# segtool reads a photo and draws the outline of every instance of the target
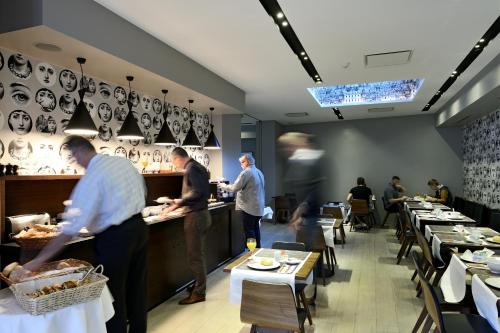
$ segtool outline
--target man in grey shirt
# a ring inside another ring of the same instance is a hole
[[[393,176],[390,182],[384,192],[384,207],[386,211],[391,212],[399,212],[401,205],[408,197],[401,194],[407,191],[400,183],[400,178],[397,176]]]
[[[264,186],[265,184],[264,177],[261,171],[255,167],[255,159],[249,154],[244,154],[239,160],[243,170],[232,185],[220,184],[221,189],[231,192],[237,192],[236,201],[236,209],[242,212],[244,231],[247,238],[256,238],[257,247],[261,247],[260,240],[260,231],[259,222],[263,214],[265,198]]]

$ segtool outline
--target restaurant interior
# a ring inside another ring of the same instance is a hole
[[[147,332],[238,332],[379,333],[408,332],[500,332],[500,5],[499,0],[345,1],[256,0],[250,1],[0,0],[0,332],[127,332],[146,332],[134,326],[134,312],[125,313],[125,331],[112,330],[108,324],[118,317],[120,300],[112,286],[114,282],[98,251],[102,231],[89,224],[63,244],[63,248],[38,268],[28,269],[79,217],[73,213],[76,188],[90,177],[91,164],[85,164],[67,140],[69,135],[79,134],[91,143],[98,157],[127,159],[145,185],[145,199],[137,213],[146,226],[144,303],[147,309]],[[188,189],[195,186],[188,163],[179,166],[179,147],[203,171],[207,192],[202,205],[212,223],[202,234],[200,255],[206,275],[206,293],[195,299],[200,281],[192,262],[188,225],[197,211],[187,203]],[[103,203],[119,198],[111,186]],[[255,218],[256,233],[248,228],[247,216]],[[88,201],[100,191],[101,184],[88,191]],[[258,214],[246,209],[258,204]]]

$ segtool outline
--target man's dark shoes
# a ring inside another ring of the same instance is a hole
[[[186,291],[190,294],[193,292],[195,285],[196,284],[193,284],[189,285],[186,289]]]
[[[192,292],[189,296],[179,301],[179,305],[185,305],[192,304],[205,301],[205,296],[203,295],[197,294],[196,292]]]

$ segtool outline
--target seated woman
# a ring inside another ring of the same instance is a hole
[[[372,198],[372,193],[371,189],[367,187],[365,181],[363,177],[357,177],[357,186],[352,188],[349,192],[347,197],[347,201],[351,204],[353,199],[364,200],[366,201],[369,208],[373,210],[373,205],[371,200]],[[360,227],[368,227],[367,223],[360,218]],[[352,222],[351,217],[352,219],[351,210],[349,210],[348,217],[348,221]]]
[[[452,202],[452,197],[448,187],[444,185],[439,183],[440,182],[435,179],[430,179],[428,182],[428,186],[434,191],[434,195],[432,196],[428,196],[426,197],[426,201],[434,202],[443,204],[450,207]]]

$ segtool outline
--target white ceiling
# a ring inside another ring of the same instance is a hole
[[[500,0],[426,0],[412,1],[390,0],[317,0],[313,1],[288,0],[280,2],[281,7],[321,76],[325,85],[330,85],[415,78],[424,78],[425,82],[413,102],[381,105],[385,107],[394,107],[395,111],[376,114],[366,112],[372,106],[340,107],[345,119],[354,119],[422,114],[421,109],[500,14]],[[276,120],[284,124],[331,121],[337,119],[329,109],[321,109],[305,89],[314,85],[258,0],[219,0],[215,1],[197,0],[170,1],[162,0],[137,1],[131,0],[94,0],[246,91],[246,109],[242,111],[262,120]],[[431,110],[435,112],[500,52],[500,37],[492,42]],[[414,50],[409,64],[374,68],[364,68],[364,55],[396,51]],[[283,115],[289,112],[309,112],[308,118],[288,118]]]

